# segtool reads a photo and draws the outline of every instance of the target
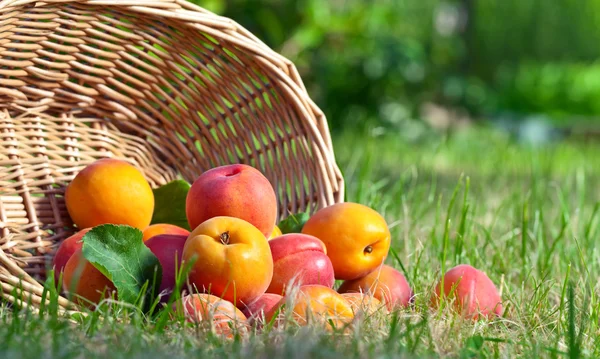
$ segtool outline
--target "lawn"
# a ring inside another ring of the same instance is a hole
[[[40,314],[24,313],[16,314],[6,307],[0,307],[0,358],[92,358],[96,357],[125,358],[183,358],[196,357],[285,358],[446,357],[600,357],[598,320],[600,300],[597,295],[597,275],[600,269],[600,256],[596,247],[599,230],[599,204],[600,146],[595,144],[560,143],[537,148],[528,148],[490,130],[473,129],[448,136],[437,136],[417,142],[409,142],[390,132],[376,138],[351,132],[334,136],[337,157],[347,182],[347,200],[367,204],[385,216],[392,230],[392,250],[387,262],[405,273],[416,295],[414,307],[385,316],[379,315],[358,321],[350,333],[327,333],[313,329],[292,327],[251,333],[248,337],[225,341],[201,331],[154,321],[126,308],[113,306],[99,319],[98,314],[70,320],[47,311]],[[460,263],[468,263],[486,272],[501,290],[505,309],[504,317],[491,321],[464,320],[446,310],[431,310],[428,305],[431,292],[442,272]]]

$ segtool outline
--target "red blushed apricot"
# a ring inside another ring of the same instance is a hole
[[[71,257],[64,268],[63,285],[66,291],[75,297],[75,301],[83,305],[90,305],[97,304],[102,300],[109,297],[116,290],[113,283],[89,262],[84,257],[81,249],[78,249]]]
[[[71,257],[77,250],[81,249],[83,245],[82,238],[92,228],[86,228],[78,232],[64,240],[60,245],[54,256],[52,266],[54,270],[55,281],[58,283],[60,275],[63,271],[66,264]]]
[[[184,246],[188,236],[182,235],[176,235],[162,234],[160,235],[154,236],[144,243],[153,253],[159,261],[162,268],[162,278],[159,290],[163,299],[168,299],[168,295],[173,292],[176,282],[176,277],[177,271],[181,271],[182,258]]]
[[[502,314],[502,309],[501,298],[496,287],[486,274],[469,265],[462,264],[448,270],[444,276],[444,299],[453,301],[455,309],[465,316],[477,319],[481,317],[489,317],[498,316]],[[436,287],[434,296],[432,298],[432,305],[435,307],[439,306],[441,281]]]
[[[326,254],[324,244],[317,238],[309,235],[294,233],[280,236],[269,241],[269,244],[273,258],[274,267],[273,274],[273,278],[267,290],[268,293],[281,294],[285,294],[285,288],[292,283],[298,285],[320,284],[331,288],[335,282],[333,267],[329,258]]]
[[[371,294],[376,298],[385,303],[388,309],[392,310],[397,307],[404,307],[409,304],[412,296],[412,291],[404,276],[397,270],[387,265],[382,265],[381,267],[361,278],[343,282],[338,291],[341,293],[352,293],[350,292]]]
[[[251,323],[260,323],[264,322],[265,318],[265,313],[269,312],[273,308],[280,302],[283,297],[280,295],[269,293],[265,293],[259,297],[251,303],[243,308],[242,307],[242,311]]]
[[[188,236],[191,233],[187,230],[178,226],[169,224],[155,224],[149,226],[143,230],[143,240],[144,242],[155,236],[163,234]]]
[[[186,212],[189,223],[192,230],[208,219],[221,216],[233,217],[243,219],[258,228],[267,239],[272,234],[277,218],[277,200],[274,189],[268,179],[258,170],[250,166],[239,164],[217,167],[205,172],[196,179],[192,185],[186,199]]]
[[[319,285],[306,285],[298,288],[298,291],[290,294],[294,298],[290,298],[293,305],[291,315],[295,322],[303,326],[310,324],[324,325],[325,327],[330,329],[343,327],[352,321],[354,314],[350,303],[341,295],[330,288]],[[286,313],[283,306],[288,303],[288,297],[284,298],[266,314],[266,319],[268,323],[275,319],[275,325],[279,325],[284,321]]]
[[[211,329],[216,333],[229,338],[233,337],[233,332],[232,328],[236,328],[239,330],[245,328],[246,322],[246,318],[244,314],[230,302],[210,294],[192,294],[184,297],[174,304],[174,310],[179,313],[182,313],[188,322],[200,324],[209,324]]]

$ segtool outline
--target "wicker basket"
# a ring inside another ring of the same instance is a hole
[[[40,304],[41,284],[53,251],[73,230],[62,196],[66,185],[84,166],[99,158],[110,157],[125,159],[140,168],[153,186],[159,185],[179,177],[191,181],[207,168],[230,163],[246,163],[261,169],[270,180],[278,192],[280,216],[289,211],[314,210],[343,200],[343,179],[336,164],[325,117],[309,97],[293,64],[273,51],[237,23],[181,0],[0,0],[0,243],[0,281],[5,299],[15,300],[9,293],[22,281],[23,295],[34,304]]]

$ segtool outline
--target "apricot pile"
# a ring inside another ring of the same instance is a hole
[[[269,180],[258,169],[242,164],[222,166],[204,172],[192,184],[183,204],[189,225],[188,229],[168,223],[151,224],[155,203],[151,187],[138,169],[124,161],[106,159],[97,161],[83,169],[67,187],[65,198],[68,211],[79,231],[62,242],[55,255],[53,265],[57,279],[62,278],[64,290],[80,303],[91,307],[111,295],[120,297],[112,282],[84,257],[82,248],[86,233],[91,229],[102,224],[119,224],[138,228],[142,233],[142,241],[157,258],[162,270],[159,292],[163,303],[173,296],[175,303],[170,308],[194,323],[203,323],[219,334],[229,337],[236,331],[249,325],[260,327],[267,323],[279,326],[289,323],[324,326],[334,330],[351,326],[355,317],[398,310],[411,306],[414,295],[408,281],[401,272],[386,263],[391,243],[391,234],[385,219],[373,209],[358,203],[340,203],[319,210],[310,217],[297,233],[283,234],[277,223],[277,196]],[[449,308],[468,318],[491,318],[502,314],[501,298],[493,282],[482,272],[467,265],[460,265],[447,272],[430,296],[431,308]],[[344,281],[334,290],[336,280]],[[184,280],[186,285],[177,285],[179,280]]]

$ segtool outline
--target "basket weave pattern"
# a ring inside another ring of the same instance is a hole
[[[195,5],[179,0],[0,0],[0,226],[0,282],[6,284],[9,277],[27,272],[42,279],[51,251],[73,230],[62,196],[66,185],[86,164],[103,157],[123,158],[140,168],[153,187],[179,177],[192,181],[207,168],[230,163],[246,163],[261,169],[273,184],[278,194],[280,216],[290,211],[314,210],[343,200],[343,179],[336,164],[325,117],[309,97],[294,65],[233,21],[213,14]]]

